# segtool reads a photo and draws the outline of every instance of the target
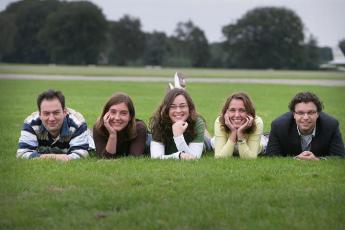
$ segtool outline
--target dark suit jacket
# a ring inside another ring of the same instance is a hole
[[[273,121],[271,125],[271,129],[269,137],[268,145],[265,153],[270,156],[295,156],[302,153],[300,136],[298,134],[297,126],[292,112],[287,112]],[[339,130],[339,124],[337,120],[325,113],[321,112],[317,120],[315,137],[313,137],[311,144],[311,152],[318,157],[336,155],[341,156],[345,156],[345,152],[344,145],[341,134]]]

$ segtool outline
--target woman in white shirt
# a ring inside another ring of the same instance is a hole
[[[197,114],[194,103],[188,93],[183,89],[174,88],[167,93],[162,102],[150,120],[150,126],[152,134],[152,140],[150,146],[151,158],[160,159],[181,159],[185,160],[192,159],[200,159],[203,149],[205,126],[204,120]]]

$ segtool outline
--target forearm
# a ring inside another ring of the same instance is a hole
[[[203,143],[192,142],[188,146],[185,140],[183,135],[181,135],[177,137],[174,137],[174,140],[177,150],[180,152],[184,151],[182,152],[188,153],[196,157],[196,158],[200,158],[202,153],[203,147]]]
[[[216,158],[225,157],[231,157],[233,154],[235,144],[229,138],[223,137],[215,137],[215,156]]]
[[[110,154],[116,154],[117,140],[117,135],[115,134],[110,134],[108,138],[107,143],[105,149],[106,152]]]
[[[249,135],[248,139],[243,142],[238,144],[238,148],[240,157],[242,158],[255,159],[259,153],[261,148],[260,149],[261,135],[262,134],[259,133],[255,134]]]
[[[154,141],[152,140],[150,145],[151,157],[151,158],[156,159],[179,159],[179,152],[173,153],[174,154],[165,155],[165,148],[163,144],[159,142]]]
[[[28,150],[18,149],[16,155],[17,158],[28,159],[30,159],[40,157],[41,153],[40,155],[36,150]]]

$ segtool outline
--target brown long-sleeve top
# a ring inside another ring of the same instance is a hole
[[[117,141],[116,152],[115,154],[111,154],[106,151],[106,147],[109,135],[101,132],[96,129],[94,124],[93,128],[93,136],[96,148],[96,152],[99,157],[112,158],[116,158],[124,156],[143,156],[145,153],[145,149],[147,134],[147,129],[145,124],[142,120],[137,120],[136,125],[137,136],[133,140],[128,140],[126,133],[120,131],[117,135]]]

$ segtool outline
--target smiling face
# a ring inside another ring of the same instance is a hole
[[[46,99],[42,100],[41,104],[40,105],[40,111],[39,115],[42,122],[44,126],[48,131],[51,135],[55,137],[59,135],[64,119],[67,113],[62,107],[61,103],[60,102],[57,98],[55,98],[48,100]]]
[[[182,95],[177,95],[170,106],[169,111],[169,116],[172,122],[174,123],[177,121],[185,121],[188,119],[189,115],[189,107],[186,98]]]
[[[116,131],[120,131],[127,127],[128,124],[131,119],[131,118],[127,105],[124,103],[121,103],[113,105],[109,108],[109,115],[110,117],[109,122],[110,126],[116,130]]]
[[[232,99],[229,104],[228,108],[224,116],[228,116],[230,120],[230,121],[235,128],[238,128],[242,126],[246,121],[247,114],[243,101],[239,99]]]
[[[313,102],[309,102],[305,103],[302,102],[295,105],[294,114],[294,118],[298,127],[299,131],[303,134],[311,134],[316,125],[316,122],[319,115],[317,111],[317,107]]]

